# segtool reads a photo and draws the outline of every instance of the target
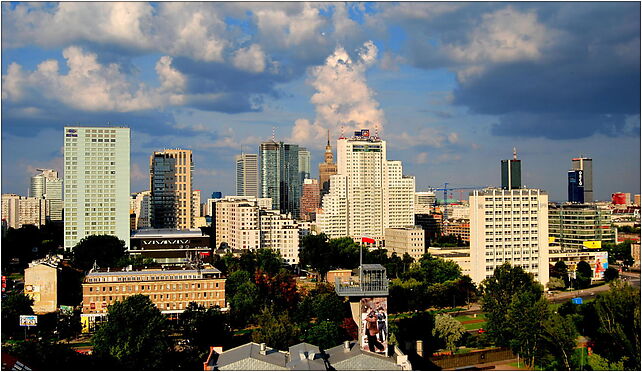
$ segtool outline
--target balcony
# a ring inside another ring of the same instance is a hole
[[[358,269],[361,270],[361,275],[348,278],[341,278],[337,277],[335,280],[335,288],[337,295],[342,296],[369,297],[384,296],[388,296],[388,280],[386,274],[386,270],[381,264],[364,264]]]

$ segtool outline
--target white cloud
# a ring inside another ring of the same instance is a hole
[[[417,154],[415,158],[415,163],[420,164],[424,164],[428,162],[428,153],[426,152],[421,152]]]
[[[115,111],[124,112],[156,108],[171,104],[178,104],[183,101],[179,93],[185,85],[185,76],[171,67],[171,58],[164,56],[157,62],[156,69],[162,86],[157,89],[151,89],[143,84],[134,84],[129,80],[127,75],[121,72],[119,65],[113,63],[105,65],[99,63],[96,54],[84,52],[80,47],[71,46],[62,51],[69,71],[63,75],[59,70],[59,66],[57,60],[47,60],[40,63],[34,72],[24,72],[19,64],[12,63],[8,69],[7,74],[2,76],[4,86],[2,99],[18,102],[28,99],[53,99],[70,107],[87,111]]]
[[[296,138],[300,143],[316,143],[325,136],[326,129],[330,128],[335,134],[341,127],[347,132],[361,128],[376,128],[383,133],[384,117],[384,112],[380,109],[374,93],[368,86],[365,76],[366,69],[376,61],[378,51],[374,43],[368,40],[358,52],[358,60],[353,61],[343,47],[339,47],[326,60],[324,65],[311,68],[309,72],[310,77],[309,84],[315,88],[316,92],[309,100],[315,105],[316,115],[314,123],[301,120],[296,123],[292,133],[292,138]]]
[[[437,148],[441,148],[448,143],[453,144],[457,143],[459,140],[459,136],[456,132],[444,133],[441,129],[430,127],[426,127],[411,132],[403,131],[400,133],[389,133],[388,137],[393,144],[411,147],[416,146],[428,146]]]
[[[236,68],[254,73],[260,73],[264,71],[266,67],[266,57],[260,45],[256,44],[253,44],[246,48],[241,48],[235,52],[232,60],[233,64]]]

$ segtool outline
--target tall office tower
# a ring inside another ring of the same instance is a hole
[[[505,160],[501,160],[501,179],[502,189],[507,190],[515,189],[519,189],[522,187],[521,180],[521,160],[517,160],[517,152],[515,148],[513,148],[513,159]]]
[[[246,154],[245,153],[236,156],[236,196],[250,196],[259,197],[258,177],[259,175],[258,160],[258,154]]]
[[[584,157],[572,158],[572,171],[582,171],[581,176],[583,180],[584,194],[583,201],[589,203],[594,201],[593,191],[592,174],[592,159]]]
[[[283,213],[289,213],[295,218],[299,218],[300,207],[301,187],[302,183],[300,178],[299,167],[299,145],[279,143],[272,141],[260,143],[259,153],[260,171],[260,193],[262,198],[272,198],[272,209],[279,210]]]
[[[585,200],[584,172],[581,170],[569,170],[568,173],[568,201],[572,203],[578,203],[582,204]]]
[[[330,176],[337,174],[337,166],[334,162],[334,158],[331,145],[330,144],[329,129],[328,131],[328,137],[327,144],[325,148],[325,158],[324,163],[319,164],[319,185],[321,192],[322,197],[328,193],[330,189]]]
[[[402,166],[400,161],[387,161],[386,156],[386,142],[375,136],[369,136],[369,129],[356,132],[352,138],[340,137],[337,142],[338,174],[330,177],[330,191],[323,199],[323,212],[317,215],[317,223],[321,230],[333,238],[347,236],[357,239],[366,236],[373,238],[379,244],[383,241],[385,228],[403,227],[414,224],[414,177],[402,176]]]
[[[130,206],[131,213],[135,215],[134,229],[147,229],[151,227],[151,192],[148,190],[140,192],[131,194],[131,208]]]
[[[62,221],[63,199],[62,179],[58,177],[58,172],[52,169],[36,169],[42,173],[32,176],[29,193],[29,197],[42,198],[49,200],[49,220],[54,221]]]
[[[299,171],[301,182],[303,185],[304,180],[310,178],[311,172],[311,155],[310,151],[303,147],[299,147],[299,159],[298,163]]]
[[[475,190],[470,193],[470,248],[471,278],[478,284],[483,280],[493,275],[494,269],[506,262],[520,266],[526,271],[534,274],[536,280],[545,286],[548,282],[549,278],[548,255],[548,195],[543,190],[531,189],[505,190],[492,188],[481,190]]]
[[[320,190],[318,186],[318,179],[305,179],[303,184],[302,191],[302,195],[300,204],[301,212],[301,219],[305,221],[314,221],[316,218],[316,212],[320,205]]]
[[[280,190],[281,176],[280,172],[281,156],[280,147],[279,143],[272,141],[268,141],[260,144],[259,151],[259,159],[260,165],[259,169],[260,177],[260,198],[271,198],[272,202],[272,209],[280,209]]]
[[[191,228],[193,219],[192,200],[193,196],[192,183],[192,174],[194,167],[191,150],[175,149],[168,149],[154,153],[150,158],[150,181],[152,216],[152,227],[157,228],[166,228],[183,230]]]
[[[2,219],[6,226],[17,229],[25,225],[32,225],[40,227],[45,224],[46,220],[49,215],[50,201],[42,198],[30,197],[25,197],[14,194],[2,194]]]
[[[126,246],[129,247],[130,225],[129,203],[130,193],[130,129],[123,127],[91,127],[69,126],[64,128],[64,162],[65,166],[64,177],[64,229],[65,233],[64,246],[67,250],[73,248],[81,239],[91,235],[113,235],[124,241]]]

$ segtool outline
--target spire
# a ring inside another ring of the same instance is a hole
[[[513,160],[517,160],[517,151],[515,146],[513,149]]]
[[[327,146],[330,146],[330,131],[328,127],[327,134]]]
[[[275,142],[275,128],[273,125],[272,130],[272,141]]]

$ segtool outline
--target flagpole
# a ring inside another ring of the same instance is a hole
[[[363,241],[363,237],[362,240],[360,244],[360,264],[359,268],[360,282],[360,288],[363,288],[363,278],[362,257]]]

